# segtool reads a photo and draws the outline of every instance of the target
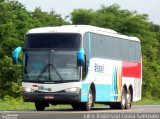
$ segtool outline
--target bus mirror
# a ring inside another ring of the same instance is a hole
[[[78,65],[79,66],[83,66],[84,60],[84,49],[82,47],[78,52],[77,57],[78,63],[77,61]]]
[[[13,52],[12,57],[13,64],[18,64],[18,60],[19,54],[22,50],[22,47],[19,47],[15,48]]]

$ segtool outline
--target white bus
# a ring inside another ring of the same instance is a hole
[[[99,103],[108,105],[112,108],[125,109],[130,109],[132,101],[137,101],[141,99],[142,75],[142,69],[141,44],[139,39],[135,37],[131,37],[124,35],[119,35],[116,31],[108,29],[102,28],[86,25],[64,25],[66,26],[37,28],[29,30],[26,35],[26,40],[24,48],[18,47],[13,52],[13,62],[18,64],[18,56],[20,51],[22,50],[24,55],[23,58],[23,72],[22,89],[24,101],[29,102],[34,102],[37,110],[40,111],[44,110],[50,104],[54,105],[59,104],[71,104],[74,109],[90,110],[94,105],[94,103]]]

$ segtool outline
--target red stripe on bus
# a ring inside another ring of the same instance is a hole
[[[126,62],[122,62],[122,76],[125,77],[141,78],[141,63]]]

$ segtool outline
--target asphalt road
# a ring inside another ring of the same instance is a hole
[[[136,118],[143,119],[160,119],[160,105],[146,105],[144,106],[132,106],[132,108],[128,110],[113,110],[109,109],[109,107],[94,108],[90,111],[74,111],[71,109],[56,109],[41,111],[30,110],[26,111],[0,111],[0,119],[121,119],[119,118],[128,119],[138,119]]]

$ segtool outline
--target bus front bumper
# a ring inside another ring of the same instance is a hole
[[[75,93],[61,92],[52,93],[38,92],[23,92],[23,98],[25,102],[35,102],[39,101],[48,102],[59,104],[59,103],[62,104],[68,104],[76,102],[80,102],[80,95],[79,93]]]

